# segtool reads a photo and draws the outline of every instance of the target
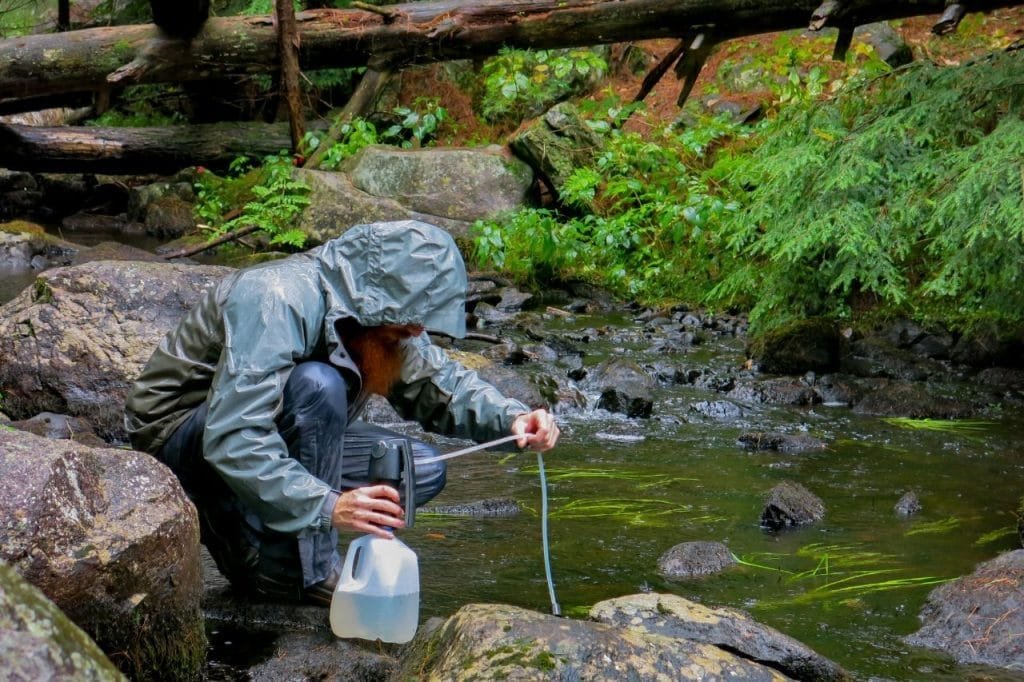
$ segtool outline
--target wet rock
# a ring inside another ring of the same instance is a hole
[[[1024,370],[1020,369],[1000,367],[994,367],[985,369],[975,374],[974,381],[979,384],[1001,390],[1007,390],[1024,391]]]
[[[1024,603],[1024,550],[1014,550],[979,565],[972,574],[942,585],[931,592],[920,614],[922,628],[905,639],[909,644],[940,650],[950,655],[960,664],[974,663],[1005,667],[1019,671],[1024,670]]]
[[[1017,510],[1017,526],[1018,536],[1021,546],[1024,547],[1024,497],[1022,497]]]
[[[507,605],[469,603],[435,629],[421,631],[402,655],[400,669],[393,679],[478,680],[607,680],[705,679],[782,680],[789,679],[775,670],[709,644],[600,623],[560,618]]]
[[[709,418],[722,420],[740,418],[743,414],[743,410],[738,406],[730,401],[699,401],[691,404],[689,409]]]
[[[166,262],[162,257],[143,249],[115,242],[105,241],[90,247],[82,248],[72,260],[71,265],[81,265],[95,261],[108,260],[158,262]]]
[[[806,434],[790,434],[778,432],[747,432],[739,436],[738,444],[745,449],[757,451],[769,450],[787,452],[798,452],[819,451],[827,448],[827,442]]]
[[[901,516],[911,516],[921,511],[922,507],[917,495],[912,491],[907,491],[896,504],[894,508],[895,513]]]
[[[736,609],[705,606],[674,595],[652,593],[626,596],[601,602],[593,606],[589,615],[598,621],[662,636],[707,644],[731,652],[744,659],[774,668],[790,678],[801,680],[837,681],[853,679],[840,666],[797,641],[773,628],[756,622],[746,613]],[[711,679],[685,674],[670,679]]]
[[[892,381],[880,384],[852,407],[855,413],[883,416],[899,416],[917,418],[951,419],[969,417],[976,414],[977,408],[968,401],[939,395],[928,384]]]
[[[762,512],[761,519],[761,526],[773,530],[794,526],[807,525],[822,520],[826,510],[823,502],[815,495],[802,485],[791,481],[783,481],[771,490]]]
[[[658,571],[660,575],[672,579],[682,579],[703,576],[718,573],[736,564],[736,561],[731,551],[723,543],[704,541],[696,541],[677,544],[661,555],[658,561]]]
[[[29,173],[0,168],[0,219],[7,219],[20,216],[31,215],[42,199],[44,195],[33,175]]]
[[[128,389],[167,330],[177,322],[204,290],[232,271],[228,268],[158,263],[99,261],[79,266],[49,270],[40,274],[34,285],[0,308],[0,389],[4,394],[4,409],[14,419],[25,419],[41,412],[53,412],[88,419],[100,437],[109,442],[125,442],[123,418],[124,402]]]
[[[376,682],[389,679],[397,667],[397,660],[392,656],[370,650],[369,646],[362,646],[350,640],[340,640],[329,632],[306,633],[286,631],[274,641],[273,648],[266,660],[251,667],[246,671],[244,679],[254,682],[279,682],[283,680],[334,682]]]
[[[76,233],[86,235],[99,234],[138,235],[144,233],[145,229],[143,224],[127,220],[122,216],[113,216],[83,212],[79,212],[64,217],[61,221],[61,228],[64,234],[74,235]]]
[[[834,322],[821,317],[793,322],[760,337],[751,344],[749,350],[750,356],[757,361],[763,372],[774,374],[802,374],[808,371],[822,373],[835,371],[839,367],[840,351],[840,333]]]
[[[41,270],[58,265],[66,264],[80,247],[46,234],[41,226],[27,221],[18,220],[0,224],[0,268],[15,270]]]
[[[55,605],[7,564],[0,560],[0,678],[7,680],[119,680],[125,679],[91,638],[77,626]]]
[[[821,402],[821,397],[813,388],[800,381],[782,377],[739,384],[727,393],[728,397],[738,401],[754,404],[768,404],[801,406],[815,404]]]
[[[190,182],[174,180],[166,180],[145,184],[141,184],[131,187],[128,191],[126,212],[128,220],[141,224],[150,224],[150,212],[155,206],[157,211],[162,210],[158,207],[166,200],[172,199],[179,203],[190,205],[195,203],[196,199],[195,192]]]
[[[10,423],[11,427],[37,435],[45,438],[73,440],[91,447],[105,447],[106,443],[96,435],[91,426],[86,420],[75,417],[47,412],[43,412],[29,419]]]
[[[686,383],[691,384],[697,388],[724,393],[731,391],[736,386],[737,378],[734,374],[727,370],[717,370],[713,368],[706,369],[694,369],[686,370],[685,375],[687,379]]]
[[[860,381],[855,378],[832,374],[819,376],[814,383],[814,387],[823,405],[831,407],[850,407],[863,398],[867,390]]]
[[[951,352],[951,358],[954,362],[971,367],[982,368],[990,366],[1001,366],[1017,368],[1024,368],[1024,337],[1020,331],[1013,333],[994,324],[980,326],[957,340]]]
[[[0,519],[5,519],[0,540],[0,556],[50,599],[109,655],[114,663],[133,679],[197,679],[206,658],[203,624],[200,608],[201,588],[198,521],[195,510],[171,472],[151,456],[127,450],[89,447],[70,441],[45,439],[23,431],[0,431]]]
[[[655,382],[636,362],[623,358],[614,358],[603,362],[591,372],[587,380],[588,386],[594,387],[600,394],[597,407],[613,412],[622,413],[630,417],[649,418],[653,411],[653,392],[655,388]]]
[[[895,346],[882,337],[867,337],[852,342],[847,353],[842,357],[841,366],[843,372],[863,377],[879,377],[909,381],[922,381],[941,377],[947,373],[946,368],[938,362]]]
[[[433,505],[416,510],[418,512],[451,516],[476,518],[505,517],[517,516],[521,511],[521,506],[515,500],[508,498],[493,498],[471,502],[452,504]]]

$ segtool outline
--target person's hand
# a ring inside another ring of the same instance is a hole
[[[515,442],[521,448],[529,446],[532,450],[543,452],[552,449],[557,442],[560,432],[552,414],[542,408],[531,412],[519,415],[514,420],[511,427],[512,434],[523,436]]]
[[[393,534],[384,527],[405,528],[404,511],[400,504],[399,492],[391,486],[382,484],[357,488],[344,492],[335,504],[332,515],[332,524],[335,528],[373,534],[386,539],[393,539]]]

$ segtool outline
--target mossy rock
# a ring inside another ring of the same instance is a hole
[[[45,230],[41,225],[23,220],[14,220],[8,222],[0,223],[0,232],[4,232],[14,234],[29,234],[41,237],[45,236]]]
[[[840,352],[840,335],[836,324],[828,318],[812,318],[796,321],[766,333],[752,341],[748,350],[750,356],[757,360],[764,372],[775,374],[802,374],[809,371],[823,373],[832,372],[839,368]]]

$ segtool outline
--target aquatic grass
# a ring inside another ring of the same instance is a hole
[[[982,535],[974,542],[974,546],[983,546],[1003,539],[1007,537],[1016,536],[1018,531],[1015,527],[1011,526],[996,529]]]
[[[915,523],[913,527],[904,533],[905,536],[909,536],[927,534],[939,534],[949,532],[959,527],[961,522],[957,517],[949,517],[948,518],[936,521]]]
[[[902,569],[880,569],[875,571],[860,571],[843,579],[825,584],[790,598],[759,604],[763,608],[769,609],[787,605],[791,606],[826,601],[846,601],[863,597],[869,594],[941,584],[953,579],[933,576],[904,577],[865,583],[849,584],[849,582],[895,572]]]
[[[967,438],[976,439],[975,433],[986,431],[996,424],[991,420],[961,419],[951,420],[920,418],[898,417],[891,417],[882,419],[885,423],[901,428],[918,431],[926,431],[960,435]]]
[[[617,481],[628,481],[633,482],[636,489],[643,490],[667,486],[674,483],[699,481],[699,478],[671,476],[664,474],[643,473],[635,470],[619,469],[574,467],[566,468],[545,469],[548,482],[585,479],[609,479]],[[522,469],[523,473],[535,475],[539,472],[535,464]]]
[[[721,521],[725,518],[706,514],[691,516],[692,507],[664,500],[654,499],[576,499],[558,507],[549,513],[550,519],[577,519],[612,518],[625,525],[638,526],[649,526],[664,525],[669,520],[665,517],[685,515],[693,521],[708,523]]]

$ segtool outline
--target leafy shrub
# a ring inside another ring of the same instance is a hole
[[[1020,264],[1024,258],[1024,221],[1020,161],[1024,156],[1024,52],[1005,52],[953,69],[921,63],[900,73],[875,79],[822,105],[791,108],[761,132],[758,148],[723,159],[710,177],[723,184],[724,196],[748,208],[724,217],[717,239],[720,248],[735,252],[738,266],[711,292],[710,301],[751,303],[752,324],[766,328],[806,315],[850,316],[852,307],[865,302],[922,319],[938,319],[962,329],[982,320],[1024,321],[1024,300]]]
[[[511,121],[516,122],[538,114],[579,89],[582,84],[599,80],[607,71],[607,64],[601,56],[589,49],[553,50],[534,51],[504,48],[497,55],[486,60],[481,70],[483,92],[480,105],[480,115],[487,122]]]

